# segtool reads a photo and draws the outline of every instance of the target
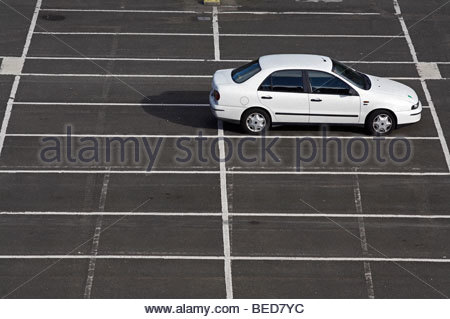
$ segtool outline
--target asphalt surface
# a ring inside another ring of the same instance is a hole
[[[7,298],[406,298],[444,298],[450,296],[450,184],[448,144],[450,140],[449,86],[450,82],[450,6],[443,0],[399,0],[401,16],[396,13],[394,0],[284,1],[223,0],[217,9],[194,0],[151,1],[129,0],[43,0],[34,28],[32,22],[37,0],[1,0],[0,5],[0,64],[22,55],[28,36],[32,36],[21,74],[0,74],[0,116],[2,120],[0,164],[0,296]],[[413,87],[425,107],[420,123],[399,128],[387,139],[373,140],[360,128],[341,126],[275,126],[266,138],[248,139],[236,124],[220,123],[212,115],[207,104],[212,73],[218,69],[235,67],[262,55],[273,53],[312,53],[332,56],[366,73],[392,78]],[[441,78],[422,78],[414,61],[415,53],[419,62],[436,63]],[[124,159],[120,157],[121,144],[111,138],[135,138],[124,146]],[[409,35],[403,35],[401,17],[409,28]],[[326,137],[338,137],[339,141],[322,139],[325,130]],[[216,9],[218,33],[214,33]],[[314,160],[305,159],[316,151]],[[224,134],[223,144],[216,138]],[[12,85],[17,75],[18,87]]]

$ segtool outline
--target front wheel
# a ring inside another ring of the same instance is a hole
[[[378,110],[380,111],[375,111],[371,113],[366,123],[366,127],[371,135],[379,136],[383,136],[388,135],[392,132],[395,127],[396,123],[395,116],[391,112],[383,110]]]
[[[259,109],[250,109],[245,111],[241,119],[241,125],[244,131],[249,134],[254,135],[259,135],[263,133],[269,129],[271,124],[271,119],[269,114],[265,110]]]

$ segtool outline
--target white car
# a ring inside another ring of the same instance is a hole
[[[264,55],[257,60],[235,69],[216,70],[213,78],[211,94],[209,99],[212,112],[216,117],[225,121],[238,122],[248,134],[260,134],[270,128],[272,124],[303,123],[325,123],[359,125],[364,125],[372,135],[387,135],[398,125],[418,122],[421,118],[422,106],[415,91],[406,85],[387,79],[361,73],[337,61],[325,56],[297,54]]]

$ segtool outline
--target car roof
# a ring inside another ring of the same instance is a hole
[[[305,54],[276,54],[274,55],[268,55],[260,57],[259,62],[262,69],[302,69],[315,70],[326,71],[330,72],[332,69],[332,62],[330,58],[326,56],[315,55]]]

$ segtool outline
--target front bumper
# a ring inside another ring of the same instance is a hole
[[[417,109],[399,112],[396,113],[397,119],[397,124],[401,125],[404,124],[409,124],[419,122],[421,119],[421,114],[423,109],[422,106],[421,102],[419,100],[419,106]]]

